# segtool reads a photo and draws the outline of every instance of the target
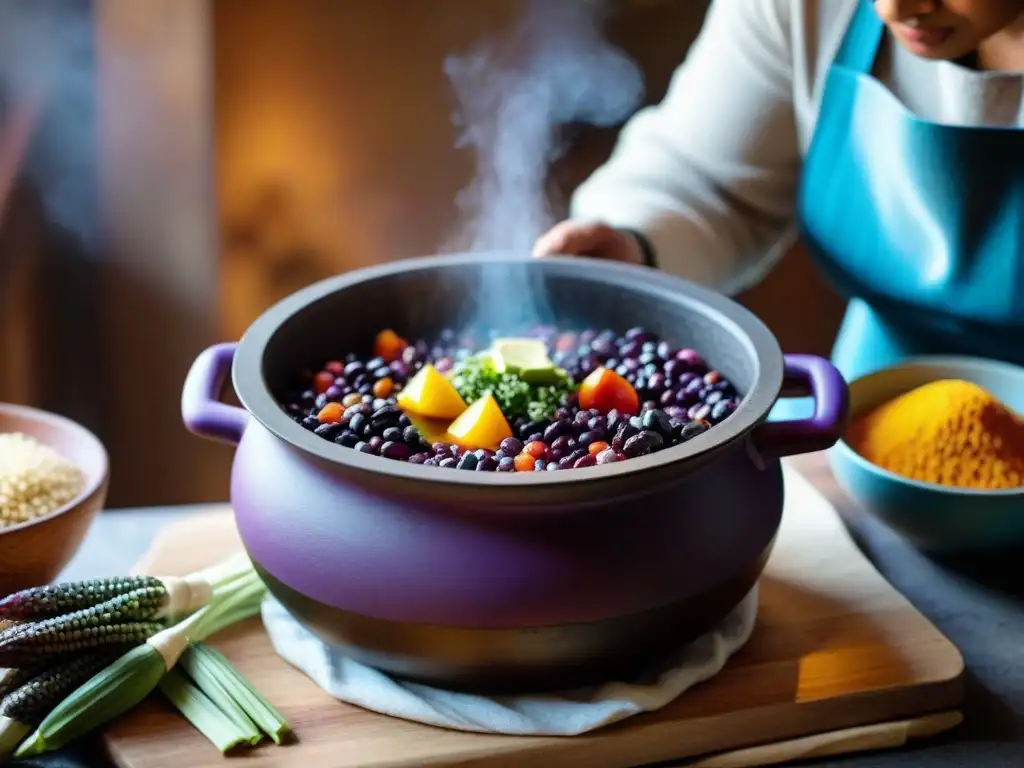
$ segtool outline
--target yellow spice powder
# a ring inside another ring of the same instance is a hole
[[[1024,420],[1005,407],[984,387],[962,380],[950,379],[936,381],[915,389],[880,406],[854,422],[847,435],[847,443],[860,455],[874,464],[910,479],[953,487],[992,490],[1024,487]]]

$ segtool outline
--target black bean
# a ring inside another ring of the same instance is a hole
[[[571,440],[567,435],[563,435],[554,440],[549,445],[552,451],[564,452],[569,450]]]
[[[714,406],[716,404],[724,398],[724,396],[722,392],[718,390],[713,390],[707,394],[704,399],[705,404]]]
[[[372,410],[368,404],[364,402],[360,402],[350,406],[343,411],[342,420],[347,421],[357,414],[368,416]]]
[[[381,437],[388,442],[404,442],[404,438],[402,430],[397,427],[389,427],[383,431]]]
[[[401,437],[407,444],[418,444],[421,440],[421,436],[418,429],[414,426],[407,426],[401,433]]]
[[[381,405],[373,410],[372,417],[374,420],[383,419],[389,419],[396,423],[398,419],[401,415],[401,411],[395,406],[381,399]]]
[[[378,356],[373,358],[367,362],[366,367],[367,369],[372,371],[381,368],[387,368],[387,362],[383,358]]]
[[[314,431],[322,424],[316,416],[307,416],[302,420],[301,424],[306,430]]]
[[[425,464],[431,457],[429,453],[419,452],[414,454],[409,457],[408,462],[414,464]]]
[[[583,447],[588,447],[591,443],[603,441],[605,437],[604,429],[600,429],[586,431],[581,434],[578,440],[578,444]]]
[[[396,426],[397,422],[397,414],[391,413],[386,413],[384,409],[379,409],[371,419],[371,424],[374,431],[378,432],[382,432],[387,429]]]
[[[664,442],[662,438],[658,433],[651,431],[644,431],[639,434],[632,437],[624,444],[622,452],[629,458],[634,458],[649,454],[661,448]]]
[[[479,460],[476,466],[476,471],[491,472],[495,471],[498,467],[498,463],[493,457],[486,457]]]
[[[718,402],[713,406],[710,417],[714,423],[720,422],[730,415],[737,407],[734,401],[730,400],[723,400]]]
[[[348,428],[358,436],[363,437],[367,429],[370,425],[369,419],[362,413],[355,413],[348,422]]]
[[[606,432],[613,433],[617,429],[622,417],[621,413],[617,409],[613,409],[606,414]]]
[[[567,458],[570,464],[570,465],[574,465],[578,460],[584,456],[589,455],[587,450],[583,449],[578,449],[569,454]]]
[[[411,421],[409,417],[403,412],[398,419],[398,426],[403,429],[407,428],[411,425]]]
[[[460,457],[457,462],[457,469],[472,471],[476,469],[479,462],[478,457],[472,452],[467,452]]]
[[[655,409],[645,412],[642,418],[642,425],[645,430],[652,431],[656,433],[666,442],[672,439],[672,427],[669,418],[665,412],[658,409]]]
[[[360,441],[358,436],[350,430],[346,428],[339,436],[335,438],[335,443],[343,446],[347,448],[354,448],[356,444]]]
[[[365,367],[362,362],[356,360],[347,364],[344,369],[344,376],[350,381],[364,371]]]
[[[456,468],[458,463],[456,459],[451,457],[447,457],[440,461],[438,466],[445,468]]]
[[[542,437],[544,441],[550,445],[555,441],[565,435],[569,428],[569,425],[561,421],[555,421],[544,430]]]
[[[692,421],[683,426],[681,430],[679,439],[681,442],[685,442],[707,431],[707,425],[697,421]]]
[[[323,424],[317,427],[313,432],[324,439],[333,440],[340,435],[344,428],[343,424],[333,423],[328,424]]]
[[[380,450],[380,455],[386,458],[401,461],[407,460],[410,456],[410,450],[404,442],[398,442],[388,441],[383,443]]]
[[[540,441],[543,442],[543,433],[539,432],[535,432],[525,437],[524,440],[527,443]]]
[[[612,441],[612,447],[617,451],[622,451],[625,444],[628,440],[640,433],[640,426],[632,424],[632,418],[629,422],[620,425]]]
[[[520,438],[528,442],[530,441],[532,435],[539,434],[543,435],[544,430],[549,426],[550,422],[546,421],[538,421],[528,422],[522,425],[518,433]]]
[[[356,444],[355,449],[360,452],[368,454],[373,455],[377,453],[377,449],[369,443],[360,441]]]

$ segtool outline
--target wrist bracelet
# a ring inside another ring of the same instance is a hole
[[[643,258],[642,265],[653,268],[657,268],[657,261],[655,252],[653,246],[648,238],[642,233],[636,230],[625,228],[619,228],[620,231],[634,238],[641,248]]]

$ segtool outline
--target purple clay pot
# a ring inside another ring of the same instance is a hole
[[[237,445],[230,494],[242,540],[269,589],[309,630],[364,662],[396,675],[454,688],[552,689],[601,681],[630,672],[703,633],[735,607],[757,581],[771,550],[784,507],[780,457],[828,448],[838,440],[846,420],[847,388],[838,371],[821,357],[783,355],[772,333],[745,308],[718,294],[650,269],[564,258],[532,260],[517,254],[473,254],[409,260],[350,273],[312,285],[275,305],[254,323],[239,344],[216,345],[201,354],[186,379],[182,403],[184,422],[196,434]],[[643,326],[680,348],[696,348],[745,395],[729,419],[683,445],[640,458],[600,466],[531,474],[463,472],[382,459],[327,442],[297,425],[277,404],[298,371],[351,351],[367,352],[378,329],[391,328],[407,338],[431,338],[447,327],[501,326],[493,303],[487,315],[454,298],[497,285],[533,291],[548,324],[622,328]],[[816,413],[808,420],[769,423],[764,420],[785,386],[786,394],[814,396]],[[244,410],[218,402],[219,392],[229,373]]]

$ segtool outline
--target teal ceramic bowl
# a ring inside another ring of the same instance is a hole
[[[949,554],[1024,547],[1024,489],[998,491],[958,489],[906,479],[872,464],[855,453],[842,439],[828,453],[829,463],[839,484],[861,508],[880,519],[893,530],[923,551]],[[849,383],[850,421],[891,399],[932,381],[953,378],[970,381],[988,389],[1008,407],[1018,413],[1024,413],[1024,368],[1009,364],[968,357],[921,357],[864,376]]]

